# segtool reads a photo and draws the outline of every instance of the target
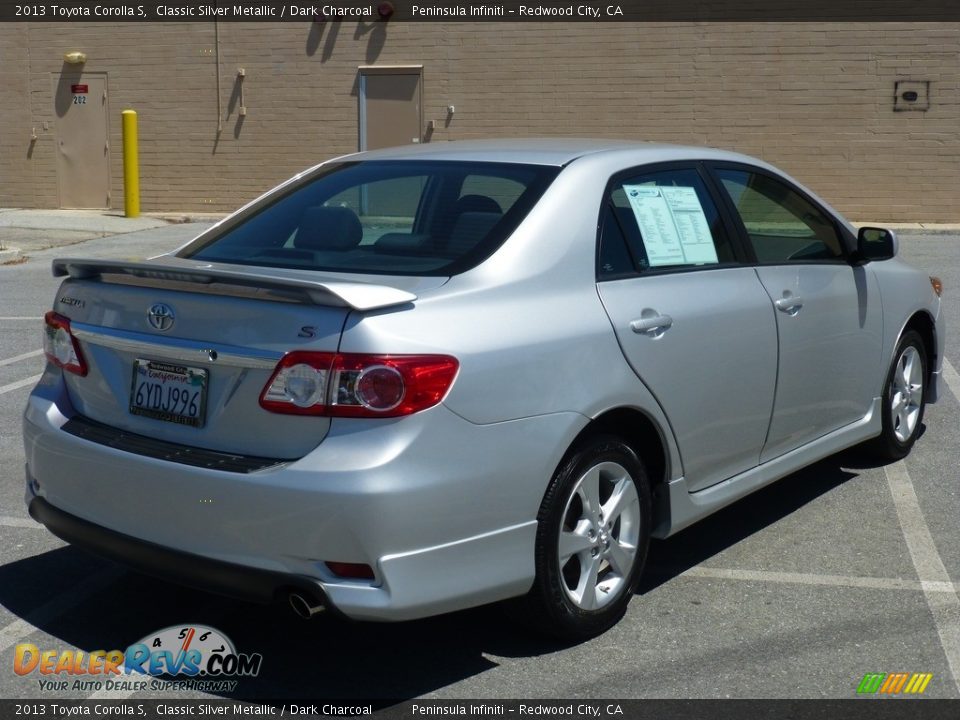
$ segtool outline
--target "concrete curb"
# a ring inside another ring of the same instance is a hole
[[[160,227],[167,225],[167,221],[155,217],[143,216],[136,218],[128,218],[110,211],[26,209],[0,209],[0,227],[10,229],[30,229],[52,231],[62,230],[67,231],[79,231],[105,235],[121,234]]]
[[[160,220],[173,224],[180,224],[198,222],[218,222],[224,218],[227,217],[228,213],[196,212],[152,212],[150,213],[143,213],[143,216],[154,218]]]
[[[921,232],[927,234],[955,234],[960,233],[960,224],[938,223],[893,223],[858,221],[851,221],[851,224],[858,228],[864,226],[885,228],[899,232],[909,231],[910,232]]]

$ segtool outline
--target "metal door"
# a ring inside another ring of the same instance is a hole
[[[370,68],[361,70],[359,86],[360,114],[360,150],[371,150],[420,142],[422,133],[421,110],[421,73],[419,68]]]
[[[107,77],[105,73],[64,72],[52,76],[56,118],[56,146],[59,205],[63,208],[110,208],[110,188]]]

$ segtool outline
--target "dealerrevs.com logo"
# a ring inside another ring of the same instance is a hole
[[[93,690],[108,689],[134,691],[150,689],[186,689],[206,691],[234,691],[239,677],[255,677],[259,674],[263,659],[260,653],[240,653],[225,634],[214,628],[201,625],[170,626],[147,636],[123,650],[99,650],[86,653],[80,650],[42,650],[30,642],[16,645],[14,657],[14,672],[21,676],[39,674],[38,682],[41,690]],[[163,680],[145,680],[142,676],[172,678]]]

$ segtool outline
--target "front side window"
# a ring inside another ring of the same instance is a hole
[[[405,275],[452,275],[467,270],[491,255],[520,223],[558,173],[558,168],[515,164],[439,161],[374,161],[336,165],[302,181],[247,218],[212,237],[203,238],[183,248],[178,256],[213,262],[340,272]]]
[[[822,211],[786,184],[765,174],[725,168],[715,170],[740,217],[760,263],[835,261],[843,258],[841,241],[834,222]]]
[[[717,210],[698,172],[692,168],[642,174],[616,181],[607,195],[602,219],[598,276],[612,278],[631,270],[638,271],[707,267],[735,261],[734,251]]]

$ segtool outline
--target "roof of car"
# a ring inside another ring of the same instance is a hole
[[[337,160],[446,160],[504,162],[562,166],[582,156],[599,153],[610,154],[620,153],[634,162],[656,162],[695,158],[757,162],[754,158],[739,154],[710,148],[613,139],[558,138],[530,138],[467,140],[427,143],[357,153],[342,157]]]

